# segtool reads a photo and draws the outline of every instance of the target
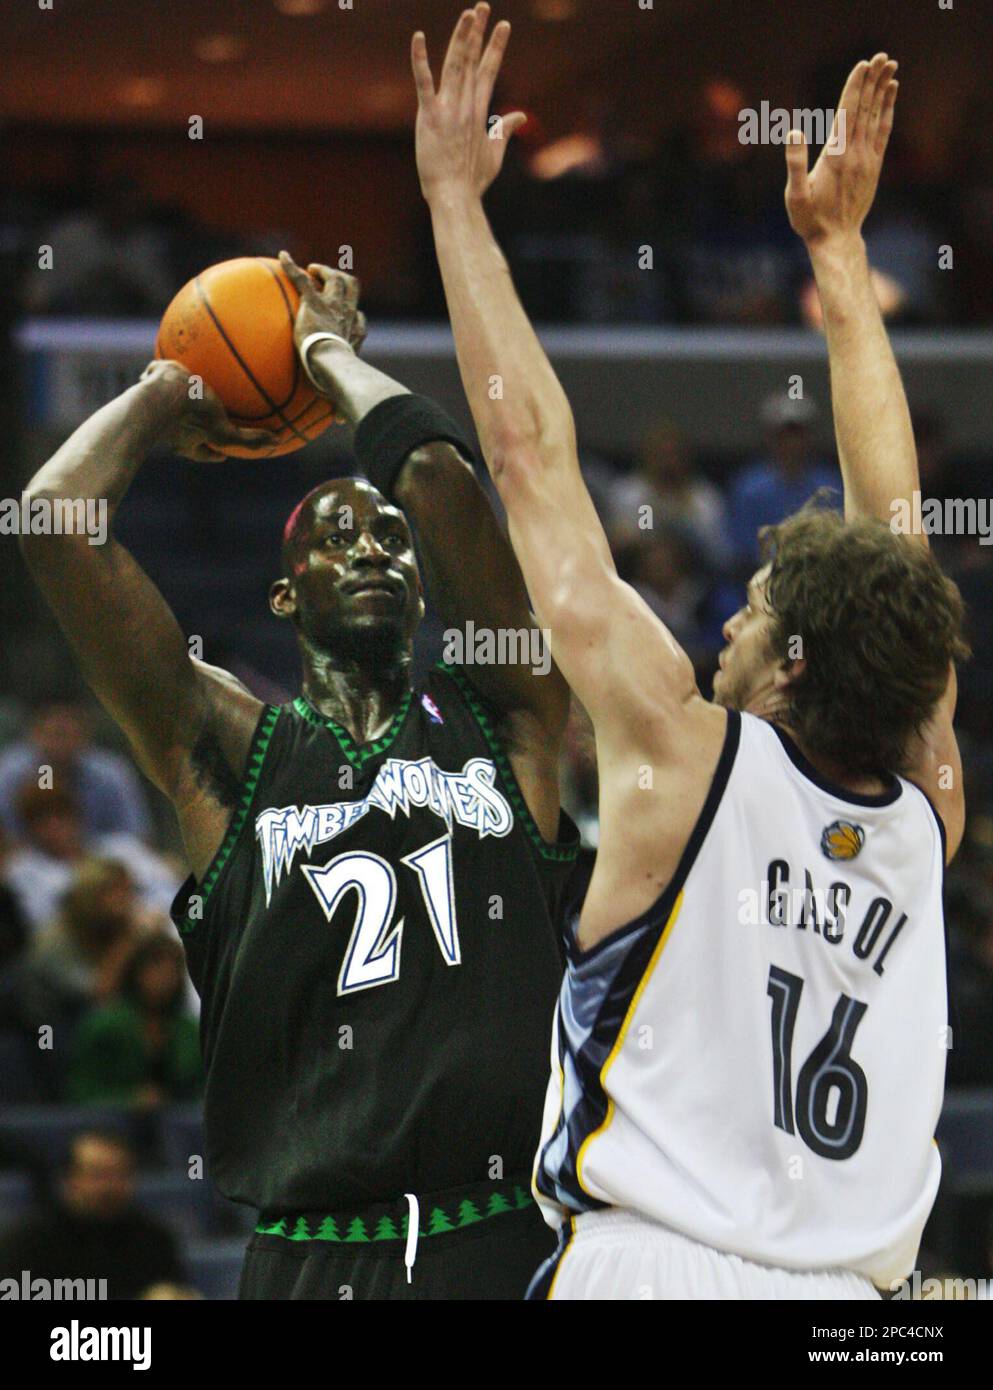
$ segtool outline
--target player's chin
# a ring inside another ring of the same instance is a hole
[[[404,611],[398,608],[394,612],[372,613],[354,613],[337,630],[338,641],[348,647],[353,655],[370,659],[378,662],[400,653],[408,641],[409,634]]]
[[[727,709],[735,708],[735,705],[726,672],[722,669],[718,669],[713,678],[712,685],[712,698],[713,702]]]

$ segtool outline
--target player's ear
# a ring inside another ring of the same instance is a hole
[[[774,685],[776,689],[782,691],[795,684],[802,676],[806,668],[806,659],[801,657],[792,659],[786,658],[777,665],[774,675]]]
[[[292,618],[296,611],[296,597],[294,588],[290,580],[286,578],[277,579],[271,586],[269,593],[269,603],[271,611],[279,618]]]

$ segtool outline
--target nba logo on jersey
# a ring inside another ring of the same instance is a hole
[[[443,724],[444,720],[436,704],[428,694],[424,693],[421,698],[421,704],[434,724]]]
[[[863,828],[849,821],[836,820],[824,829],[821,838],[821,850],[826,857],[832,860],[852,860],[856,858],[864,845],[865,835]]]

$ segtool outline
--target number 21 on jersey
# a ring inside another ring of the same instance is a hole
[[[357,913],[338,976],[337,992],[339,996],[389,983],[399,978],[404,919],[392,923],[397,893],[396,873],[391,863],[378,855],[362,851],[342,853],[323,866],[301,865],[329,923],[345,894],[354,891],[358,894]],[[451,836],[447,834],[401,859],[400,863],[417,875],[427,914],[444,961],[448,966],[462,963],[453,890]]]

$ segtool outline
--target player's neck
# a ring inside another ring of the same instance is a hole
[[[877,775],[857,773],[852,771],[833,759],[826,758],[812,749],[782,720],[775,720],[776,725],[786,733],[806,760],[824,780],[844,790],[859,796],[875,796],[889,791],[890,783]]]
[[[303,696],[317,712],[343,726],[357,743],[365,744],[380,736],[389,725],[401,703],[410,690],[410,666],[408,661],[395,663],[386,668],[366,669],[352,664],[334,665],[327,660],[306,665],[302,689]]]

